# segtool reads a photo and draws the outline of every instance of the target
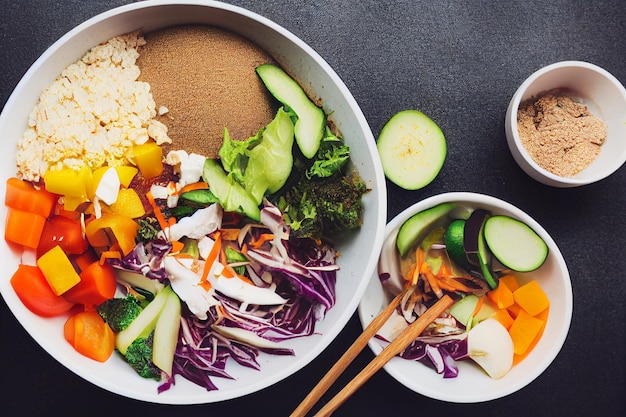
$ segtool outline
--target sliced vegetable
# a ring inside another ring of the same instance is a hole
[[[443,203],[415,214],[403,223],[399,230],[396,242],[396,245],[401,256],[404,256],[418,244],[433,228],[442,226],[449,221],[448,214],[457,207],[455,203]]]
[[[60,169],[46,171],[44,178],[45,187],[48,192],[65,196],[87,198],[89,192],[93,186],[92,171],[86,165],[76,169],[67,167]]]
[[[297,117],[294,127],[295,139],[302,153],[305,157],[310,159],[315,156],[320,146],[325,130],[325,116],[323,110],[315,105],[308,97],[300,85],[283,70],[279,67],[271,64],[266,64],[256,67],[256,72],[272,95],[285,106],[294,112]]]
[[[42,217],[47,218],[52,212],[58,199],[58,196],[43,189],[36,189],[31,183],[12,177],[6,180],[5,203],[7,207],[27,212],[36,214]]]
[[[168,293],[168,297],[154,329],[153,352],[152,360],[155,366],[165,372],[168,376],[172,376],[172,371],[174,356],[176,349],[181,320],[181,302],[177,295],[172,291]]]
[[[548,308],[550,304],[550,302],[547,296],[537,281],[533,280],[521,286],[513,292],[513,296],[516,303],[531,316],[535,316]]]
[[[46,222],[46,218],[38,214],[8,207],[7,212],[7,216],[5,222],[5,227],[4,238],[8,241],[23,246],[27,248],[36,249],[38,245]]]
[[[499,215],[490,217],[486,222],[484,232],[486,243],[493,254],[502,264],[511,269],[516,271],[527,272],[532,271],[540,267],[546,259],[548,254],[548,248],[546,244],[540,236],[526,224],[509,216]]]
[[[513,322],[509,330],[509,332],[513,342],[515,355],[523,355],[539,334],[545,323],[544,321],[529,314],[523,310],[521,310]]]
[[[219,200],[225,211],[229,211],[242,213],[254,220],[260,221],[260,210],[255,198],[230,176],[228,176],[217,160],[207,159],[204,166],[203,178],[209,185],[211,191]]]
[[[513,295],[509,288],[505,285],[499,285],[494,289],[488,292],[488,296],[495,305],[500,309],[505,309],[513,305],[515,302]]]
[[[64,298],[73,303],[89,306],[97,305],[115,296],[117,282],[115,272],[112,267],[107,263],[100,263],[100,261],[93,262],[79,274],[80,278],[80,282],[63,294]]]
[[[171,286],[167,286],[155,296],[154,300],[147,305],[130,325],[116,335],[116,347],[124,356],[128,348],[137,338],[145,338],[149,336],[155,328],[160,315],[169,297],[169,294],[173,292]]]
[[[60,315],[70,310],[74,305],[63,297],[55,294],[38,266],[20,264],[10,280],[11,285],[21,302],[32,312],[43,317],[51,317]]]
[[[160,175],[163,171],[163,153],[162,148],[153,141],[150,141],[144,144],[133,146],[131,153],[131,159],[141,172],[145,178],[152,178]]]
[[[139,228],[139,224],[126,216],[112,213],[104,213],[102,217],[92,220],[86,225],[85,232],[90,244],[98,251],[112,249],[116,244],[123,255],[130,253],[135,246],[135,237]]]
[[[42,255],[37,260],[37,264],[55,294],[61,295],[80,282],[80,278],[74,267],[66,254],[61,247],[57,245]]]
[[[119,190],[115,202],[110,207],[111,212],[133,219],[140,218],[146,214],[143,204],[135,189],[124,188]]]
[[[378,138],[377,146],[384,172],[388,179],[397,185],[408,190],[415,190],[420,189],[431,183],[441,170],[447,153],[446,140],[439,126],[424,114],[416,110],[404,110],[392,116],[382,129]]]
[[[468,335],[468,351],[469,357],[482,367],[492,379],[498,379],[504,376],[511,368],[513,364],[514,350],[514,345],[511,337],[506,329],[501,323],[494,319],[486,319],[472,328]]]
[[[453,261],[460,267],[468,270],[470,266],[464,248],[464,231],[466,220],[462,219],[456,219],[447,227],[444,239],[447,252],[452,261]]]
[[[77,219],[72,219],[66,216],[56,215],[47,220],[45,223],[37,249],[38,255],[42,255],[57,245],[67,254],[78,255],[86,251],[89,247],[89,243],[83,233],[81,222]]]
[[[74,348],[78,352],[85,356],[100,362],[104,362],[112,355],[115,345],[115,336],[113,332],[107,324],[106,324],[95,310],[80,312],[70,317],[66,322],[64,326],[64,337]]]

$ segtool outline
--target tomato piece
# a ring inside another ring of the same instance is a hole
[[[73,303],[91,306],[99,305],[106,300],[114,297],[117,286],[116,276],[113,267],[107,263],[102,264],[98,261],[94,261],[80,273],[81,281],[63,294],[64,298]]]
[[[40,256],[54,247],[58,245],[67,254],[81,254],[87,250],[89,246],[89,242],[83,233],[80,221],[76,219],[72,219],[62,215],[56,215],[47,220],[44,225],[37,249],[37,255]]]
[[[75,305],[61,296],[56,295],[48,283],[40,269],[36,266],[21,264],[10,280],[12,286],[18,297],[29,310],[38,315],[44,317],[51,317],[60,315],[70,310]]]

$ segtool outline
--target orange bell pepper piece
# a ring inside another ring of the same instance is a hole
[[[105,213],[99,218],[93,220],[88,223],[85,230],[88,241],[96,250],[109,250],[117,244],[123,255],[127,255],[135,247],[135,239],[139,226],[135,221],[125,216],[113,213]]]

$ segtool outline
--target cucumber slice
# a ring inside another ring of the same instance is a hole
[[[396,241],[396,245],[401,256],[405,255],[417,244],[422,241],[427,234],[435,227],[444,226],[449,220],[448,214],[457,207],[455,203],[443,203],[415,214],[403,223],[400,227]]]
[[[486,221],[484,221],[479,231],[478,238],[478,256],[479,264],[483,277],[487,283],[490,289],[495,289],[498,285],[499,279],[493,272],[491,268],[492,255],[487,246],[485,241],[484,234],[484,228]]]
[[[219,199],[220,203],[225,211],[242,213],[256,221],[260,221],[260,210],[255,200],[250,193],[246,190],[230,176],[228,176],[220,164],[217,160],[206,159],[203,170],[203,179],[208,185],[213,194]]]
[[[148,337],[155,327],[163,309],[170,295],[173,291],[170,286],[166,286],[163,290],[156,294],[154,300],[147,305],[141,312],[130,324],[130,325],[116,335],[116,349],[123,355],[125,355],[129,346],[139,337]]]
[[[548,254],[548,247],[541,237],[525,223],[511,217],[503,215],[491,216],[485,223],[484,230],[484,235],[486,243],[493,255],[500,263],[513,270],[521,272],[527,272],[532,271],[540,267],[546,259]]]
[[[377,146],[385,175],[390,181],[407,190],[415,190],[420,189],[431,183],[441,170],[446,156],[447,150],[445,138],[439,126],[427,116],[416,110],[406,110],[395,114],[385,125],[378,136]]]
[[[297,117],[294,127],[294,131],[296,142],[302,153],[306,158],[310,159],[315,156],[320,146],[325,130],[325,115],[322,109],[316,106],[308,97],[300,85],[283,70],[279,67],[271,64],[264,64],[256,67],[256,71],[270,93],[285,106],[293,110]]]
[[[172,371],[175,352],[178,341],[178,337],[180,328],[181,312],[181,302],[176,293],[169,291],[167,299],[159,317],[154,330],[153,353],[152,359],[155,366],[164,371],[167,375],[172,376]]]

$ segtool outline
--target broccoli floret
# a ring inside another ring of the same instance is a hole
[[[354,173],[346,175],[339,171],[327,177],[321,178],[308,178],[306,167],[295,162],[294,169],[301,173],[298,179],[275,203],[284,214],[285,220],[292,228],[292,232],[295,237],[320,239],[324,237],[331,237],[345,231],[361,227],[363,214],[362,195],[367,191],[367,187],[358,174]]]
[[[157,218],[152,217],[146,217],[138,220],[137,222],[140,226],[138,230],[136,239],[140,242],[146,243],[153,240],[157,238],[160,229]]]
[[[137,338],[128,348],[125,357],[126,360],[140,376],[151,379],[160,380],[161,378],[161,371],[154,364],[152,360],[153,346],[153,339],[154,331],[146,338]]]
[[[139,300],[133,295],[129,294],[124,298],[116,298],[108,299],[95,308],[102,318],[111,328],[116,333],[126,328],[139,314],[142,310]]]

